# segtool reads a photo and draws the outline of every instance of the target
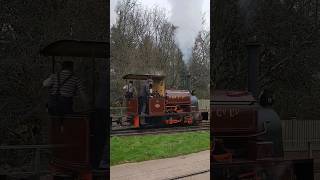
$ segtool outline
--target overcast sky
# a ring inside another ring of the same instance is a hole
[[[191,50],[195,39],[199,31],[202,27],[201,23],[202,21],[202,17],[204,16],[206,22],[203,29],[210,30],[210,0],[137,0],[141,5],[148,8],[151,8],[155,6],[166,9],[170,22],[179,27],[177,30],[176,39],[178,45],[182,51],[184,56],[184,60],[187,61],[191,54]],[[119,0],[110,0],[110,21],[111,25],[116,22],[116,15],[114,10]]]

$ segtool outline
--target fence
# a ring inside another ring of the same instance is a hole
[[[199,108],[200,110],[204,110],[208,112],[210,112],[210,100],[208,99],[199,99]]]
[[[115,116],[116,115],[121,116],[126,114],[127,110],[127,108],[125,107],[110,107],[110,115]]]
[[[282,120],[282,130],[283,140],[284,150],[287,151],[304,151],[308,150],[308,144],[310,143],[312,147],[313,150],[320,150],[320,120],[299,120],[293,119],[291,120]]]

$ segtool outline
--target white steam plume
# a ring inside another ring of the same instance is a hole
[[[192,51],[192,47],[196,37],[202,26],[202,15],[203,17],[202,8],[204,0],[168,0],[168,1],[171,5],[171,17],[170,19],[173,24],[178,27],[176,35],[176,38],[178,45],[182,52],[184,61],[187,61],[190,57]]]

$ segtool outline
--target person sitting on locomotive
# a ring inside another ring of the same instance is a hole
[[[152,92],[152,86],[153,82],[152,79],[147,79],[144,84],[143,87],[140,92],[140,100],[141,114],[146,114],[147,112],[147,106],[148,100]]]
[[[123,88],[125,91],[125,98],[130,99],[128,98],[133,98],[135,91],[136,91],[133,85],[133,81],[129,81],[129,84],[125,85]]]
[[[53,74],[50,77],[43,81],[43,86],[49,88],[49,98],[47,106],[49,114],[54,115],[73,114],[73,97],[77,95],[78,90],[82,99],[85,103],[89,102],[84,89],[80,80],[80,79],[73,74],[73,61],[63,61],[62,64],[62,69],[59,73]]]

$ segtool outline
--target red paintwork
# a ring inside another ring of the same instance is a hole
[[[135,115],[133,120],[133,124],[135,128],[139,128],[140,126],[140,120],[138,115]]]
[[[230,132],[237,133],[235,132],[244,133],[252,133],[257,132],[258,128],[257,127],[257,113],[256,109],[252,109],[244,107],[234,106],[230,106],[226,107],[222,106],[216,106],[218,107],[213,107],[211,115],[213,120],[214,120],[213,127],[213,131],[217,133],[226,133]]]
[[[164,115],[165,113],[165,99],[161,97],[157,97],[159,98],[149,98],[149,115],[154,116]]]
[[[191,104],[191,93],[189,91],[185,90],[166,90],[166,104],[168,105],[185,104]]]
[[[132,122],[135,128],[139,128],[140,126],[140,120],[138,114],[138,109],[139,105],[138,102],[138,98],[132,98],[127,100],[127,113],[128,117],[133,118]]]
[[[170,120],[166,120],[162,121],[165,122],[163,123],[168,125],[177,124],[181,122],[181,120],[179,119],[168,119]]]
[[[64,118],[56,117],[51,117],[50,142],[50,144],[57,144],[61,145],[62,144],[68,146],[66,147],[54,149],[52,154],[53,160],[53,165],[66,170],[75,170],[77,171],[88,170],[90,166],[89,149],[89,120],[88,116],[65,116]]]
[[[193,115],[191,114],[192,110],[191,104],[191,93],[186,90],[165,90],[166,97],[149,97],[148,102],[148,112],[147,116],[149,120],[155,117],[157,118],[165,116],[169,119],[161,121],[165,124],[178,124],[176,123],[193,124],[194,122]],[[140,118],[138,112],[139,103],[137,98],[132,98],[127,100],[127,110],[128,120],[130,120],[133,126],[136,128],[140,127]],[[193,110],[198,111],[198,109],[193,109]]]
[[[211,106],[211,119],[213,119],[212,128],[213,132],[218,133],[254,133],[258,131],[257,122],[257,110],[258,106],[254,105],[255,100],[252,95],[247,92],[231,91],[215,91],[213,94],[213,103]]]
[[[127,108],[128,108],[127,110],[128,114],[138,114],[138,98],[130,98],[132,99],[128,99],[127,102]]]
[[[189,125],[193,124],[193,120],[191,116],[189,117],[185,117],[184,122],[183,119],[179,118],[175,119],[171,119],[163,120],[163,123],[169,125],[182,123],[185,124],[189,124]]]

